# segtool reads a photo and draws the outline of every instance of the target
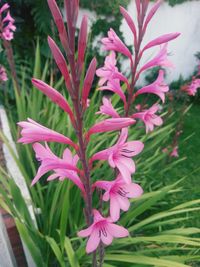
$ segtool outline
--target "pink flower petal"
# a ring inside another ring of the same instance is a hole
[[[110,245],[111,244],[113,240],[113,236],[109,233],[109,230],[108,232],[106,228],[105,227],[106,231],[105,229],[106,233],[105,236],[102,232],[101,234],[101,238],[102,242],[106,245]]]
[[[118,204],[119,202],[120,209],[122,209],[124,211],[128,211],[128,210],[130,206],[130,202],[129,201],[126,197],[123,197],[119,195],[117,197]]]
[[[140,185],[139,185],[135,183],[132,183],[128,185],[124,185],[123,187],[126,192],[128,192],[127,197],[131,198],[135,198],[139,197],[143,194],[143,190]]]
[[[127,184],[130,184],[131,182],[131,176],[130,172],[127,167],[128,166],[126,166],[119,161],[115,163],[117,164],[116,165],[120,172],[124,180]]]
[[[110,215],[113,221],[114,222],[118,220],[120,216],[120,206],[119,204],[116,196],[112,194],[110,198]]]
[[[100,242],[99,232],[98,230],[94,230],[91,234],[88,240],[86,247],[86,252],[89,253],[90,253],[96,250]]]
[[[110,223],[108,227],[108,230],[113,237],[120,238],[124,237],[129,236],[129,234],[128,230],[121,226],[114,224]]]
[[[78,234],[79,237],[88,237],[90,234],[91,236],[91,234],[93,230],[93,225],[90,226],[86,229],[79,231]]]

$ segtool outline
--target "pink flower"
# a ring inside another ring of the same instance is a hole
[[[121,134],[116,144],[113,146],[109,148],[102,151],[98,152],[92,156],[91,161],[91,162],[95,160],[107,160],[109,164],[112,168],[117,168],[121,174],[121,175],[125,182],[130,184],[131,182],[131,174],[135,172],[135,164],[133,160],[130,158],[142,152],[144,146],[142,142],[138,141],[134,141],[126,142],[126,140],[128,136],[128,130],[129,129],[126,128],[122,129]]]
[[[55,172],[53,174],[49,176],[47,180],[50,181],[59,178],[60,182],[67,178],[74,182],[84,194],[84,187],[77,173],[77,169],[78,170],[76,166],[79,159],[79,158],[76,154],[73,158],[71,151],[69,149],[65,149],[63,154],[63,158],[61,159],[54,154],[50,149],[47,144],[44,146],[36,142],[33,146],[34,152],[35,150],[37,160],[41,162],[41,166],[39,167],[38,171],[31,184],[32,186],[45,174],[50,171],[51,171]]]
[[[117,35],[113,29],[110,29],[110,31],[108,31],[108,37],[102,39],[102,42],[104,46],[104,50],[112,50],[123,54],[131,59],[132,57],[131,53],[127,47],[125,45],[120,39]]]
[[[155,13],[156,13],[162,2],[162,0],[157,0],[156,2],[152,7],[148,13],[144,24],[143,31],[144,32],[145,32],[147,27],[149,23],[153,17]],[[139,2],[141,1],[136,1]]]
[[[118,73],[118,69],[116,66],[116,55],[114,51],[110,51],[112,52],[107,56],[105,60],[104,67],[97,69],[96,74],[96,75],[100,77],[99,84],[101,87],[107,81],[112,80],[118,78],[118,79],[123,81],[127,83],[129,83],[128,82],[125,76],[123,76],[119,71]]]
[[[69,105],[69,104],[65,98],[56,90],[44,82],[40,80],[36,79],[32,79],[32,83],[36,88],[42,92],[48,97],[62,109],[67,113],[68,113],[72,121],[73,123],[74,121],[74,116],[72,111]]]
[[[78,56],[77,60],[78,72],[80,76],[83,67],[85,55],[85,53],[87,42],[87,35],[88,21],[87,16],[84,16],[82,20],[82,21],[79,34],[78,45]]]
[[[197,94],[197,89],[200,88],[200,79],[193,79],[193,81],[187,86],[183,87],[183,88],[182,90],[186,92],[189,96],[195,96],[196,92]]]
[[[172,157],[179,157],[178,150],[178,146],[175,146],[172,151],[170,155]]]
[[[107,84],[107,86],[103,86],[98,88],[97,90],[104,91],[104,90],[108,90],[115,93],[120,96],[120,97],[124,103],[124,107],[125,106],[127,105],[126,101],[126,97],[122,89],[121,88],[119,79],[114,79],[116,80],[112,79],[114,80],[109,80]]]
[[[163,45],[158,53],[153,59],[148,62],[140,69],[139,74],[143,72],[143,71],[151,68],[154,67],[158,66],[163,67],[174,67],[174,66],[171,61],[168,60],[167,55],[167,43]]]
[[[104,105],[100,106],[100,111],[96,112],[96,114],[101,114],[108,115],[114,118],[120,118],[119,114],[117,112],[112,105],[111,100],[105,97],[103,97],[103,104]]]
[[[88,140],[91,134],[107,132],[112,131],[120,130],[125,127],[127,127],[135,123],[136,122],[134,119],[128,118],[120,118],[122,117],[118,118],[107,119],[96,124],[91,127],[88,132],[86,137]]]
[[[54,41],[49,35],[48,38],[48,43],[52,53],[54,59],[57,65],[65,80],[66,86],[70,93],[71,89],[72,91],[71,79],[67,64],[65,59],[62,53],[59,48]]]
[[[8,3],[5,3],[0,9],[0,15],[6,10],[10,8],[8,7],[10,7]]]
[[[51,12],[55,23],[57,27],[59,34],[60,39],[63,46],[67,52],[69,51],[68,36],[65,27],[61,12],[60,11],[58,6],[55,0],[49,0],[47,1]]]
[[[159,106],[157,105],[153,105],[152,107],[147,110],[145,110],[141,112],[133,114],[132,117],[135,118],[141,119],[145,124],[146,128],[146,133],[153,131],[154,127],[154,125],[159,126],[163,124],[163,122],[162,118],[156,115],[155,113],[159,110]]]
[[[155,82],[138,90],[135,95],[137,96],[138,95],[146,93],[150,93],[155,94],[159,97],[160,97],[163,103],[165,102],[165,93],[169,91],[169,87],[164,83],[164,71],[160,69],[159,74]]]
[[[162,151],[164,153],[168,153],[168,148],[163,148]]]
[[[28,144],[36,142],[44,142],[42,141],[51,142],[56,142],[61,143],[68,144],[77,149],[77,145],[76,144],[72,142],[72,140],[65,136],[55,131],[49,129],[41,125],[33,120],[28,118],[28,120],[26,121],[19,122],[18,124],[22,129],[21,133],[22,137],[18,140],[19,143]]]
[[[15,21],[11,16],[9,10],[8,10],[6,16],[2,19],[3,12],[5,12],[8,8],[9,9],[9,5],[7,4],[5,4],[1,7],[0,12],[0,38],[1,38],[8,41],[12,40],[14,35],[13,36],[13,32],[17,29],[16,28],[14,24],[14,20]]]
[[[82,94],[82,103],[85,109],[86,107],[87,109],[87,102],[90,91],[92,87],[92,85],[95,75],[96,67],[97,63],[96,58],[93,58],[89,66],[84,80]]]
[[[4,82],[8,80],[7,74],[5,68],[2,66],[0,66],[0,82]]]
[[[126,21],[134,36],[134,44],[136,44],[137,37],[137,33],[135,25],[133,20],[130,15],[127,11],[128,10],[124,9],[121,5],[120,7],[120,11]]]
[[[121,176],[122,175],[118,175],[118,177],[113,181],[98,181],[92,186],[95,187],[100,188],[105,190],[106,191],[103,196],[103,200],[105,201],[109,201],[110,199],[110,215],[113,221],[117,221],[119,219],[120,215],[120,209],[124,211],[126,211],[129,209],[130,205],[128,198],[136,198],[141,196],[143,192],[142,188],[138,185],[139,184],[133,183],[127,184]]]
[[[142,49],[142,53],[147,49],[151,48],[155,46],[162,45],[160,44],[166,43],[175,39],[181,34],[179,33],[168,33],[170,34],[165,34],[161,36],[160,36],[155,39],[151,41]]]
[[[135,108],[137,111],[141,111],[142,107],[141,104],[137,104],[135,107]]]
[[[86,229],[78,232],[78,236],[82,237],[86,237],[90,236],[87,242],[86,251],[88,253],[90,253],[96,250],[101,240],[105,245],[109,245],[113,242],[113,238],[120,238],[125,237],[129,235],[128,230],[121,226],[114,224],[111,218],[104,218],[98,211],[94,209],[93,212],[94,216],[94,220],[93,224]]]

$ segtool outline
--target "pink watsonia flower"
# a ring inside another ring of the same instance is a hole
[[[82,94],[82,98],[81,98],[84,109],[88,108],[87,107],[87,102],[91,88],[92,88],[93,81],[95,76],[96,67],[97,63],[96,58],[93,58],[92,61],[91,61],[87,71],[85,77],[83,84]]]
[[[16,31],[16,26],[14,24],[15,20],[11,17],[9,9],[9,5],[8,4],[4,4],[0,9],[0,38],[5,40],[10,41],[14,38],[14,36],[13,32]],[[5,12],[7,12],[6,14],[5,16]]]
[[[5,11],[10,8],[9,4],[7,3],[5,3],[0,9],[0,15]]]
[[[135,108],[137,111],[141,111],[142,107],[141,104],[137,104],[135,107]]]
[[[85,56],[85,54],[87,43],[87,38],[88,34],[87,33],[88,25],[88,21],[87,16],[84,16],[82,20],[82,21],[79,34],[78,45],[78,54],[77,63],[78,69],[78,73],[80,76],[83,68]]]
[[[141,111],[143,112],[136,113],[132,115],[133,118],[137,118],[143,121],[146,127],[146,133],[153,131],[155,125],[156,126],[160,126],[164,123],[163,122],[162,118],[155,114],[159,109],[159,105],[156,105],[156,104],[147,110]]]
[[[117,178],[113,181],[98,181],[94,183],[93,188],[97,187],[102,189],[106,191],[103,195],[103,201],[109,201],[110,199],[110,215],[113,221],[117,221],[119,219],[120,215],[120,209],[127,212],[130,206],[129,198],[135,198],[139,197],[143,194],[143,190],[139,184],[133,183],[127,184],[121,176],[120,173]]]
[[[99,133],[108,132],[112,131],[121,130],[121,129],[129,126],[136,123],[136,122],[134,119],[130,118],[123,118],[119,117],[121,118],[115,118],[107,119],[96,124],[92,126],[89,130],[86,135],[86,139],[89,140],[89,139],[92,134]]]
[[[170,154],[170,157],[179,157],[178,150],[178,146],[175,146]]]
[[[132,57],[131,53],[124,43],[122,42],[113,29],[110,29],[108,32],[108,37],[102,39],[103,47],[104,50],[112,50],[123,54],[131,59],[132,59]]]
[[[132,141],[126,142],[128,135],[128,128],[123,128],[121,132],[120,136],[116,144],[113,146],[102,151],[98,152],[92,156],[93,157],[89,160],[92,162],[96,160],[107,160],[109,164],[112,168],[117,168],[125,182],[129,184],[131,183],[131,176],[135,171],[135,164],[133,160],[131,158],[134,156],[138,155],[142,151],[144,146],[142,142],[138,141]]]
[[[143,30],[143,32],[144,34],[146,30],[149,23],[153,17],[155,13],[156,13],[162,2],[162,0],[157,0],[156,2],[152,7],[148,13],[144,23]],[[136,2],[141,2],[138,0],[136,0]],[[138,10],[138,7],[137,8]]]
[[[127,11],[128,10],[124,9],[121,5],[120,7],[120,11],[126,21],[134,36],[134,45],[136,45],[137,38],[137,34],[136,27],[133,20],[130,15]]]
[[[158,53],[153,59],[148,62],[143,66],[142,67],[139,72],[138,75],[144,71],[151,68],[158,66],[163,67],[174,67],[173,63],[170,61],[169,60],[167,56],[167,43],[163,45]]]
[[[103,104],[104,105],[100,106],[100,111],[96,112],[96,114],[100,114],[112,116],[110,117],[114,118],[120,118],[119,114],[117,112],[112,105],[111,100],[105,97],[103,97]]]
[[[106,86],[102,86],[97,89],[98,90],[102,91],[107,90],[117,94],[121,98],[124,103],[124,107],[125,106],[127,105],[126,98],[126,97],[120,85],[120,80],[118,79],[112,79],[114,80],[109,80]]]
[[[78,236],[81,237],[89,237],[88,242],[87,240],[86,253],[90,253],[96,250],[101,240],[105,245],[109,245],[113,242],[113,238],[120,238],[128,236],[129,234],[128,230],[121,226],[114,224],[111,218],[106,218],[101,215],[98,210],[94,209],[93,211],[94,219],[93,224],[86,229],[78,232]]]
[[[45,146],[44,146],[39,143],[36,143],[32,145],[35,152],[37,160],[41,162],[41,164],[38,170],[36,175],[33,180],[31,184],[32,186],[37,182],[38,182],[43,175],[50,171],[51,171],[55,172],[53,174],[49,176],[47,180],[50,181],[59,178],[60,181],[63,181],[65,179],[70,179],[73,183],[77,185],[80,190],[84,193],[85,192],[84,187],[77,173],[78,170],[76,166],[79,159],[79,158],[76,154],[73,158],[71,151],[69,149],[65,149],[63,153],[63,157],[62,159],[56,156],[50,149],[46,143]]]
[[[184,91],[190,96],[195,96],[196,92],[197,94],[197,89],[200,88],[200,79],[193,79],[191,83],[189,85],[185,86],[182,87],[182,91]]]
[[[48,38],[48,43],[52,53],[54,59],[57,65],[65,80],[66,86],[70,93],[72,90],[71,79],[67,64],[65,59],[62,53],[57,45],[54,41],[49,35]]]
[[[168,148],[166,147],[162,149],[163,154],[164,153],[168,153]]]
[[[29,120],[25,121],[18,122],[18,125],[22,128],[21,133],[22,137],[18,140],[19,143],[28,144],[38,142],[56,142],[70,145],[76,149],[78,149],[77,145],[69,138],[53,130],[49,129],[29,118],[27,119]]]
[[[136,92],[135,96],[146,93],[150,93],[155,94],[159,97],[160,97],[163,103],[165,102],[165,93],[169,91],[169,87],[164,83],[164,71],[160,69],[159,74],[155,82],[140,89]]]
[[[142,53],[146,50],[153,47],[166,43],[175,39],[181,34],[179,33],[168,33],[170,34],[165,34],[161,36],[160,36],[155,39],[151,41],[143,48],[141,53]]]
[[[42,92],[48,97],[62,109],[67,113],[68,113],[70,117],[72,122],[74,122],[74,116],[72,111],[69,105],[69,104],[65,98],[56,90],[44,82],[40,80],[32,78],[32,84],[39,90]]]
[[[118,69],[116,66],[116,55],[114,51],[110,51],[112,52],[106,57],[104,64],[104,67],[100,68],[96,70],[96,74],[99,78],[100,76],[99,85],[100,86],[101,86],[107,82],[107,81],[111,80],[116,79],[116,78],[125,82],[128,83],[128,81],[126,77],[118,71]]]
[[[6,82],[8,79],[6,71],[4,67],[2,66],[0,66],[0,82]]]
[[[48,4],[54,20],[58,30],[60,39],[63,46],[66,51],[69,52],[69,44],[68,37],[64,23],[62,15],[57,4],[55,0],[47,0]]]

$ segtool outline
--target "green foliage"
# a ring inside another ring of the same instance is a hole
[[[178,4],[180,4],[187,1],[192,1],[190,0],[167,0],[169,3],[169,5],[174,6]]]

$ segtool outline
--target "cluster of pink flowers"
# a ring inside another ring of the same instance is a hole
[[[169,150],[171,149],[166,148],[162,149],[162,152],[167,154],[171,157],[175,157],[175,158],[179,157],[178,148],[177,144],[176,146],[174,146],[172,151]]]
[[[120,219],[120,210],[128,211],[130,204],[129,199],[141,196],[143,192],[141,186],[132,181],[132,176],[136,170],[135,163],[132,158],[142,152],[144,146],[142,142],[137,140],[127,141],[130,126],[136,124],[137,120],[142,120],[146,127],[146,132],[152,131],[154,127],[162,124],[162,119],[155,113],[159,110],[157,102],[150,108],[134,113],[133,101],[142,94],[153,94],[157,96],[164,102],[166,92],[170,89],[164,82],[164,70],[160,70],[155,82],[142,88],[135,92],[135,85],[141,73],[146,70],[155,66],[166,67],[171,67],[172,65],[167,56],[167,42],[176,38],[180,33],[167,34],[157,38],[141,48],[142,40],[148,25],[161,3],[157,1],[147,13],[149,0],[136,0],[138,23],[138,30],[133,20],[124,8],[120,7],[121,12],[133,33],[135,54],[133,54],[119,38],[112,28],[108,33],[108,37],[102,39],[104,49],[111,52],[106,58],[104,66],[96,70],[96,58],[92,60],[85,74],[83,66],[87,42],[87,18],[83,17],[78,40],[78,49],[77,58],[75,54],[75,28],[79,9],[77,0],[65,0],[67,24],[66,30],[61,13],[55,0],[47,0],[58,30],[60,39],[67,57],[67,61],[55,42],[49,36],[48,41],[54,59],[64,78],[67,90],[74,106],[71,106],[61,93],[42,81],[36,79],[32,80],[34,86],[48,97],[65,112],[69,115],[78,140],[72,140],[60,133],[49,129],[30,119],[18,124],[22,128],[20,142],[26,144],[32,143],[37,159],[41,164],[33,181],[32,186],[45,174],[50,171],[54,172],[48,177],[47,181],[70,179],[80,190],[85,202],[85,211],[88,228],[77,233],[81,237],[89,237],[86,248],[87,253],[95,251],[100,244],[110,245],[114,237],[123,237],[128,236],[128,232],[124,227],[114,224]],[[119,112],[113,107],[111,99],[103,98],[103,103],[98,113],[108,116],[85,131],[84,118],[85,110],[89,108],[88,103],[88,98],[95,74],[96,73],[100,78],[98,91],[109,90],[118,95],[123,103],[123,109]],[[91,135],[108,132],[118,130],[118,139],[114,145],[97,152],[88,159],[86,147],[91,140]],[[103,180],[98,177],[91,177],[91,171],[97,160],[104,161],[113,169],[113,177],[108,180]],[[109,214],[103,216],[100,211],[93,207],[93,196],[96,188],[104,191],[102,201],[110,202]],[[131,74],[131,81],[121,73],[117,67],[116,53],[121,53],[130,60]],[[156,56],[139,69],[139,63],[144,51],[156,46],[161,46]],[[72,147],[64,150],[62,159],[55,155],[48,146],[47,142],[57,142]],[[82,87],[80,81],[83,74],[85,78]],[[76,167],[79,160],[81,168]],[[41,142],[45,142],[44,146]]]
[[[192,81],[190,81],[192,82],[186,85],[181,88],[183,90],[181,91],[185,91],[189,96],[195,96],[197,92],[198,91],[196,90],[200,88],[200,79],[195,77],[193,77]]]
[[[13,32],[16,30],[16,26],[14,24],[15,20],[11,17],[9,9],[10,8],[9,4],[5,3],[0,9],[0,38],[5,40],[10,41],[12,40],[14,36]]]
[[[5,68],[2,66],[0,66],[0,82],[4,82],[8,80],[7,74]]]

